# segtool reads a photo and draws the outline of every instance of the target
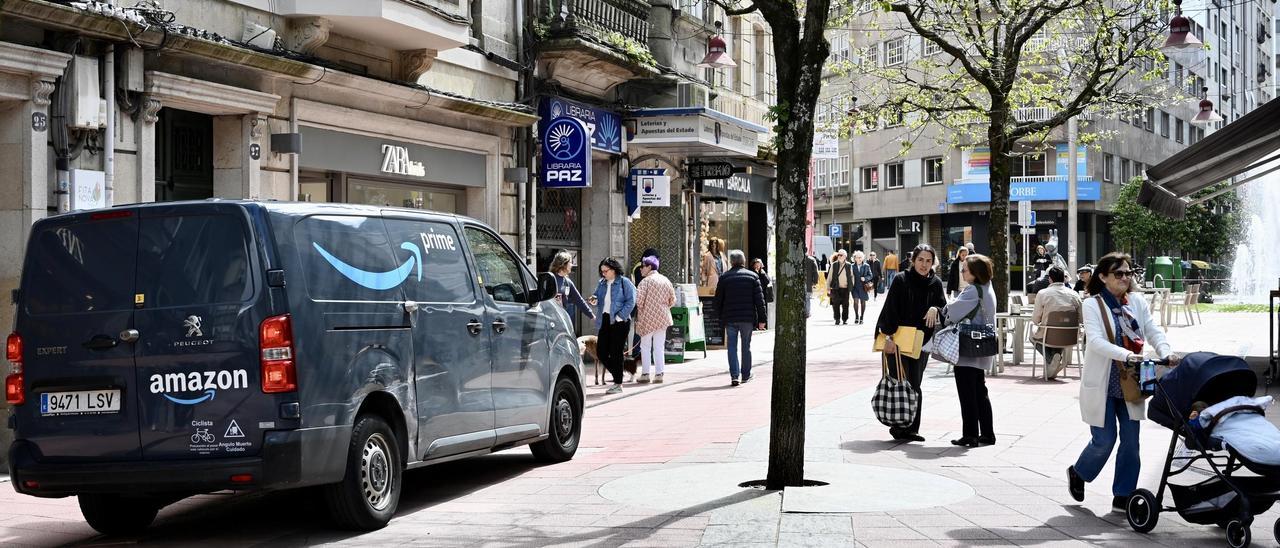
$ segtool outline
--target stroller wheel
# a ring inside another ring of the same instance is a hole
[[[1126,516],[1129,524],[1134,531],[1141,533],[1147,533],[1154,529],[1157,523],[1160,507],[1154,495],[1146,489],[1138,489],[1131,494],[1126,505]]]
[[[1273,526],[1273,535],[1277,542],[1280,543],[1280,518],[1278,518]]]
[[[1249,527],[1239,520],[1233,520],[1227,524],[1226,531],[1226,538],[1231,548],[1243,548],[1249,546],[1251,542],[1251,535]]]

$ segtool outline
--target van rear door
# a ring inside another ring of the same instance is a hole
[[[133,345],[125,340],[134,327],[135,269],[139,224],[136,210],[120,209],[45,219],[35,225],[28,245],[16,330],[23,340],[27,403],[14,409],[17,420],[17,437],[32,444],[42,460],[136,460],[141,455],[138,431],[138,410],[134,400],[137,389]]]
[[[136,394],[143,459],[150,460],[249,456],[257,454],[262,441],[262,428],[277,418],[275,395],[261,391],[258,328],[270,314],[266,299],[259,299],[262,269],[256,253],[247,211],[240,205],[211,203],[144,208],[141,213],[138,250],[136,328],[140,335],[136,347]]]

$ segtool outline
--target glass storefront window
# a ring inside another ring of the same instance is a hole
[[[348,203],[412,208],[428,210],[445,213],[464,213],[459,208],[462,194],[458,191],[353,179],[348,182],[346,199]]]
[[[703,201],[701,205],[705,231],[702,241],[702,250],[706,249],[707,241],[711,238],[719,238],[725,242],[725,254],[734,249],[745,250],[748,243],[747,236],[747,203],[740,201],[721,201],[717,202]]]

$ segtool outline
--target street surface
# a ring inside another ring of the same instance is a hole
[[[932,366],[926,375],[922,434],[929,440],[923,444],[895,444],[873,417],[869,401],[880,372],[879,355],[869,352],[878,305],[871,305],[866,325],[833,326],[827,309],[816,308],[809,335],[807,456],[811,480],[845,462],[937,480],[939,500],[927,485],[885,496],[847,488],[837,495],[864,507],[900,505],[911,509],[815,513],[791,512],[783,494],[735,488],[741,478],[703,474],[682,490],[661,492],[663,477],[676,478],[685,467],[725,463],[727,471],[767,460],[772,333],[756,334],[756,380],[731,389],[724,351],[712,351],[708,358],[668,366],[667,384],[628,385],[620,396],[604,396],[605,386],[590,386],[582,446],[574,460],[559,465],[537,466],[525,448],[408,473],[398,515],[384,530],[362,534],[331,530],[313,493],[305,491],[243,496],[221,493],[191,498],[164,509],[154,526],[141,538],[109,538],[98,535],[82,521],[75,499],[38,499],[15,494],[9,485],[0,484],[0,546],[109,545],[128,543],[193,546],[395,545],[525,547],[552,546],[895,546],[1223,546],[1220,528],[1188,525],[1174,514],[1163,513],[1153,533],[1142,537],[1129,529],[1122,514],[1110,512],[1110,467],[1090,486],[1083,505],[1069,498],[1064,471],[1088,440],[1088,429],[1078,418],[1076,370],[1065,380],[1047,382],[1030,378],[1030,367],[1016,366],[989,381],[998,445],[974,449],[953,448],[947,441],[959,436],[960,422],[953,381],[944,367]],[[1190,351],[1228,331],[1259,322],[1248,314],[1205,314],[1205,326],[1171,329],[1175,350]],[[1143,486],[1154,490],[1171,433],[1152,422],[1143,423]],[[1253,527],[1254,546],[1273,546],[1272,525],[1280,510],[1258,516]],[[705,488],[734,494],[691,506],[668,507]],[[959,486],[962,500],[937,505]],[[656,499],[657,505],[620,503]]]

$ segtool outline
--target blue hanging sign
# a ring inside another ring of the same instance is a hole
[[[572,187],[581,188],[590,186],[591,149],[588,143],[589,139],[586,126],[576,118],[563,117],[542,123],[541,148],[542,182],[544,187]]]
[[[576,118],[584,124],[591,137],[590,144],[592,149],[613,154],[622,154],[622,127],[621,118],[618,113],[593,107],[573,101],[557,97],[544,97],[539,106],[539,116],[545,124],[560,118]]]

